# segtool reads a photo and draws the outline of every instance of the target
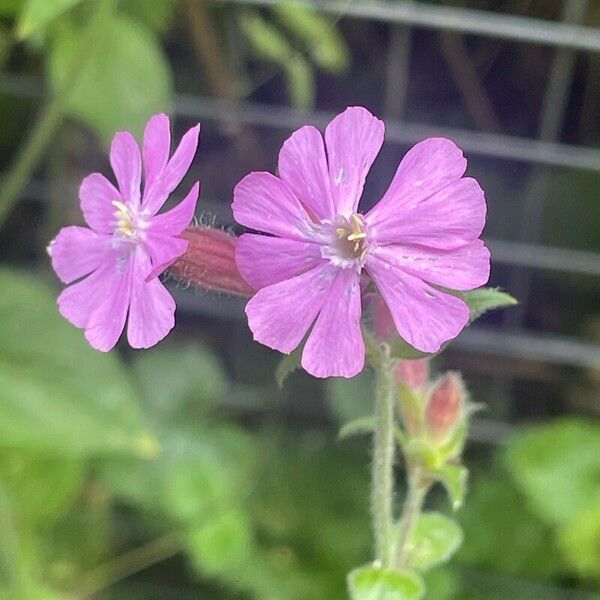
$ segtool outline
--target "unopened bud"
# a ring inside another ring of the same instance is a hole
[[[180,236],[188,242],[188,247],[185,253],[174,262],[169,268],[169,273],[176,278],[202,288],[214,291],[243,296],[252,296],[255,292],[244,280],[240,274],[235,261],[235,246],[238,239],[221,230],[198,226],[188,227]]]
[[[399,359],[394,368],[394,377],[398,383],[402,383],[411,390],[418,390],[422,388],[428,379],[429,373],[429,362],[425,359],[417,359],[413,360],[403,359]]]
[[[463,416],[465,399],[465,388],[461,377],[458,373],[448,372],[437,381],[430,393],[426,408],[425,421],[427,436],[432,442],[443,443],[449,440]]]

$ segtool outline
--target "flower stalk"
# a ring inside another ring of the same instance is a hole
[[[393,375],[393,363],[390,357],[389,345],[385,344],[380,347],[379,365],[376,370],[377,376],[375,403],[375,422],[371,496],[373,523],[375,538],[376,558],[385,567],[391,567],[393,556],[392,546],[393,528],[393,468],[395,449],[395,422],[394,418],[395,386]]]

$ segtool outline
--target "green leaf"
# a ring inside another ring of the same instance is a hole
[[[352,379],[338,378],[330,378],[326,380],[325,385],[326,395],[331,407],[332,411],[341,425],[365,417],[371,417],[374,413],[373,407],[374,383],[373,373],[369,370],[365,370]]]
[[[133,368],[143,393],[143,397],[152,415],[164,423],[168,420],[200,418],[220,401],[225,394],[228,386],[227,377],[221,365],[214,354],[208,347],[197,342],[180,346],[160,345],[137,355]]]
[[[456,292],[456,295],[464,300],[469,307],[470,313],[470,321],[472,322],[488,311],[505,307],[517,305],[518,301],[508,293],[504,292],[497,288],[481,288],[464,292]]]
[[[567,562],[578,575],[584,578],[593,578],[600,579],[600,506],[594,506],[582,512],[574,519],[566,523],[558,530],[558,546]]]
[[[354,435],[373,432],[375,428],[375,417],[362,417],[364,418],[359,418],[347,423],[341,427],[338,436],[339,439],[344,439]]]
[[[531,508],[544,520],[550,524],[563,524],[577,518],[586,511],[600,504],[600,424],[572,418],[566,418],[548,425],[538,426],[516,436],[509,442],[505,456],[505,464],[517,484],[529,501]]]
[[[353,570],[348,577],[348,586],[352,600],[418,600],[424,597],[425,590],[423,581],[417,573],[410,571],[399,571],[372,566],[368,566]]]
[[[23,7],[17,27],[17,37],[21,39],[25,39],[49,25],[58,17],[82,1],[80,0],[27,0]]]
[[[302,108],[307,108],[311,106],[314,100],[314,77],[310,66],[299,51],[293,48],[279,29],[256,13],[246,12],[240,21],[240,25],[256,55],[260,58],[273,62],[281,67],[285,73],[291,98],[295,106]]]
[[[82,120],[96,131],[107,143],[117,130],[129,130],[140,137],[146,122],[151,115],[163,111],[168,112],[171,106],[172,80],[170,68],[156,35],[134,20],[123,16],[116,16],[111,19],[103,32],[94,53],[76,88],[71,95],[68,107],[71,115]],[[81,30],[66,22],[58,31],[49,58],[49,78],[55,93],[60,94],[67,74],[80,51]]]
[[[275,373],[275,378],[278,386],[281,390],[285,381],[290,374],[301,368],[301,359],[303,347],[303,344],[301,344],[289,354],[285,355],[278,364]]]
[[[79,331],[58,315],[55,295],[47,287],[15,270],[0,267],[0,446],[36,450],[54,454],[79,456],[102,453],[130,453],[145,456],[157,452],[157,441],[144,425],[139,408],[137,396],[115,354],[102,354],[92,349]]]
[[[430,357],[435,355],[435,353],[426,353],[416,349],[410,345],[398,336],[396,336],[394,340],[390,345],[391,349],[391,354],[394,358],[403,359],[417,359]]]
[[[415,528],[410,544],[409,553],[409,566],[419,571],[425,571],[437,565],[447,562],[459,548],[463,541],[462,529],[455,521],[439,513],[429,512],[421,515]]]
[[[343,72],[349,65],[349,51],[342,36],[326,17],[320,14],[310,7],[287,2],[274,5],[273,10],[276,16],[289,32],[301,41],[316,64],[322,68],[334,73]]]
[[[151,29],[160,33],[166,32],[171,25],[175,14],[176,0],[153,0],[149,3],[148,0],[119,0],[119,8],[123,13],[131,16],[135,19],[142,22]]]
[[[440,468],[431,472],[431,476],[435,477],[444,487],[448,494],[453,510],[457,510],[462,506],[466,492],[468,473],[468,469],[462,465],[447,464]]]

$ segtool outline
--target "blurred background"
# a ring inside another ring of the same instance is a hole
[[[296,4],[255,0],[0,0],[0,547],[0,598],[11,600],[139,599],[334,600],[345,598],[345,573],[371,558],[368,494],[370,439],[336,440],[340,424],[370,411],[370,376],[322,382],[294,372],[280,389],[273,375],[281,357],[251,341],[240,300],[170,284],[178,301],[177,328],[163,343],[148,352],[134,352],[124,344],[108,356],[92,351],[78,331],[60,318],[54,304],[60,285],[50,269],[45,247],[61,226],[82,223],[77,194],[78,182],[92,170],[110,174],[106,149],[116,129],[140,132],[150,114],[169,111],[177,138],[198,120],[203,124],[200,149],[181,194],[198,178],[203,184],[197,217],[203,222],[230,228],[232,187],[251,170],[275,170],[278,148],[293,129],[308,122],[321,126],[348,105],[364,105],[387,122],[386,143],[369,177],[362,207],[372,205],[385,190],[403,153],[416,141],[432,135],[450,137],[466,151],[470,170],[487,192],[489,218],[484,237],[494,253],[491,282],[521,299],[519,308],[491,314],[463,333],[434,364],[434,369],[462,369],[473,399],[488,406],[475,418],[465,460],[472,473],[466,505],[456,514],[465,531],[466,544],[451,564],[428,576],[428,600],[590,600],[600,598],[600,4],[597,0],[442,0],[429,2],[333,0]],[[430,504],[450,511],[442,492]]]

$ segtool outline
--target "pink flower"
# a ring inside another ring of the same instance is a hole
[[[127,335],[130,345],[135,348],[148,348],[164,338],[174,325],[175,304],[171,295],[156,277],[185,252],[188,242],[178,237],[193,218],[200,186],[196,182],[185,199],[173,209],[161,214],[156,214],[186,174],[196,152],[200,124],[189,130],[170,159],[170,124],[167,115],[159,114],[150,119],[145,129],[142,153],[130,132],[119,132],[114,137],[110,153],[110,161],[118,186],[114,186],[101,173],[93,173],[83,180],[79,193],[83,215],[90,228],[74,226],[63,228],[48,248],[54,270],[64,283],[73,283],[60,294],[58,301],[60,313],[75,326],[85,330],[85,337],[94,348],[105,352],[114,347],[123,330],[128,314]],[[144,189],[141,195],[142,157],[144,173]]]
[[[479,237],[485,222],[486,207],[483,191],[474,179],[463,176],[467,164],[460,149],[450,140],[435,137],[418,143],[403,158],[387,192],[374,208],[365,214],[357,212],[367,173],[383,143],[384,124],[362,107],[350,107],[327,125],[324,138],[312,125],[300,128],[284,143],[279,156],[279,178],[265,172],[250,173],[235,187],[233,209],[236,220],[243,225],[272,235],[244,234],[237,243],[236,258],[241,275],[258,291],[245,308],[255,340],[287,354],[297,347],[309,332],[302,356],[303,369],[318,377],[337,376],[352,377],[364,367],[364,345],[360,325],[362,308],[360,277],[363,270],[374,283],[389,308],[399,335],[416,349],[435,353],[445,341],[455,337],[469,321],[469,309],[462,300],[439,289],[468,290],[481,286],[488,280],[490,254]]]

